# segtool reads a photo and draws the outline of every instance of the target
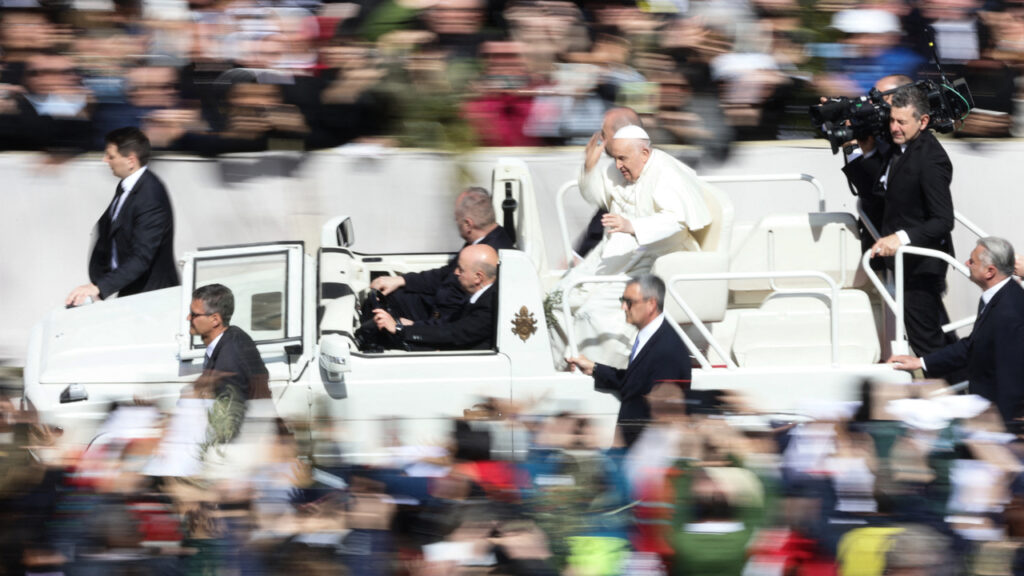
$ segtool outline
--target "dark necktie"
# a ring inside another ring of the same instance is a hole
[[[983,299],[979,298],[977,313],[975,323],[977,323],[981,318],[986,307],[985,301]]]
[[[118,183],[115,193],[114,198],[109,211],[110,216],[112,221],[114,219],[117,212],[117,207],[124,193],[123,187],[122,185],[123,181]]]
[[[211,368],[212,368],[212,355],[208,354],[204,354],[204,358],[203,369],[205,371]]]

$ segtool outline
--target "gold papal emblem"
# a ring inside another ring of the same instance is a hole
[[[512,329],[513,334],[517,335],[523,342],[527,341],[537,330],[536,324],[537,324],[534,314],[528,311],[527,307],[523,306],[515,316],[512,321],[513,326]]]

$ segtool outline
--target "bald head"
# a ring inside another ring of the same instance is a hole
[[[611,140],[616,132],[622,128],[629,125],[642,126],[641,120],[638,114],[630,108],[626,107],[617,107],[610,109],[605,113],[601,130],[601,136],[603,141],[607,143]]]
[[[876,83],[875,88],[884,94],[883,98],[886,102],[890,102],[893,92],[898,88],[913,83],[913,80],[909,76],[896,74],[898,75],[891,75],[880,78]]]
[[[485,244],[475,244],[463,248],[459,255],[455,272],[460,284],[467,293],[472,294],[493,283],[496,278],[498,262],[498,255],[495,249]]]

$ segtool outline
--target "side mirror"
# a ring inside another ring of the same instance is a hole
[[[354,236],[354,229],[351,218],[345,218],[338,226],[336,232],[337,242],[339,246],[347,248],[354,244],[355,239]]]
[[[322,337],[320,345],[319,363],[327,379],[331,382],[344,382],[344,374],[351,371],[350,361],[351,357],[349,345],[345,338],[336,334],[330,334]]]

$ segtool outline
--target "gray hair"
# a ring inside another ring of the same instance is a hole
[[[632,278],[626,286],[634,284],[639,286],[643,298],[648,299],[652,298],[656,299],[658,310],[663,312],[666,290],[666,286],[663,280],[654,274],[642,274]]]
[[[894,108],[912,107],[914,118],[919,119],[930,112],[930,108],[927,95],[922,89],[914,85],[905,85],[897,89],[893,94],[891,105]]]
[[[470,217],[476,229],[480,229],[488,227],[496,222],[494,209],[490,193],[483,187],[471,187],[463,191],[458,200],[456,207],[456,218]]]
[[[232,291],[224,285],[215,283],[200,287],[194,290],[192,294],[192,299],[202,301],[206,314],[219,314],[225,326],[229,326],[234,309],[234,299]]]
[[[1015,268],[1015,253],[1012,244],[1008,241],[999,237],[991,236],[977,240],[977,245],[982,247],[981,258],[985,264],[994,266],[999,272],[1007,276],[1013,275]]]
[[[483,263],[478,263],[477,268],[486,279],[492,281],[496,279],[497,273],[497,267],[490,263],[482,262]]]

